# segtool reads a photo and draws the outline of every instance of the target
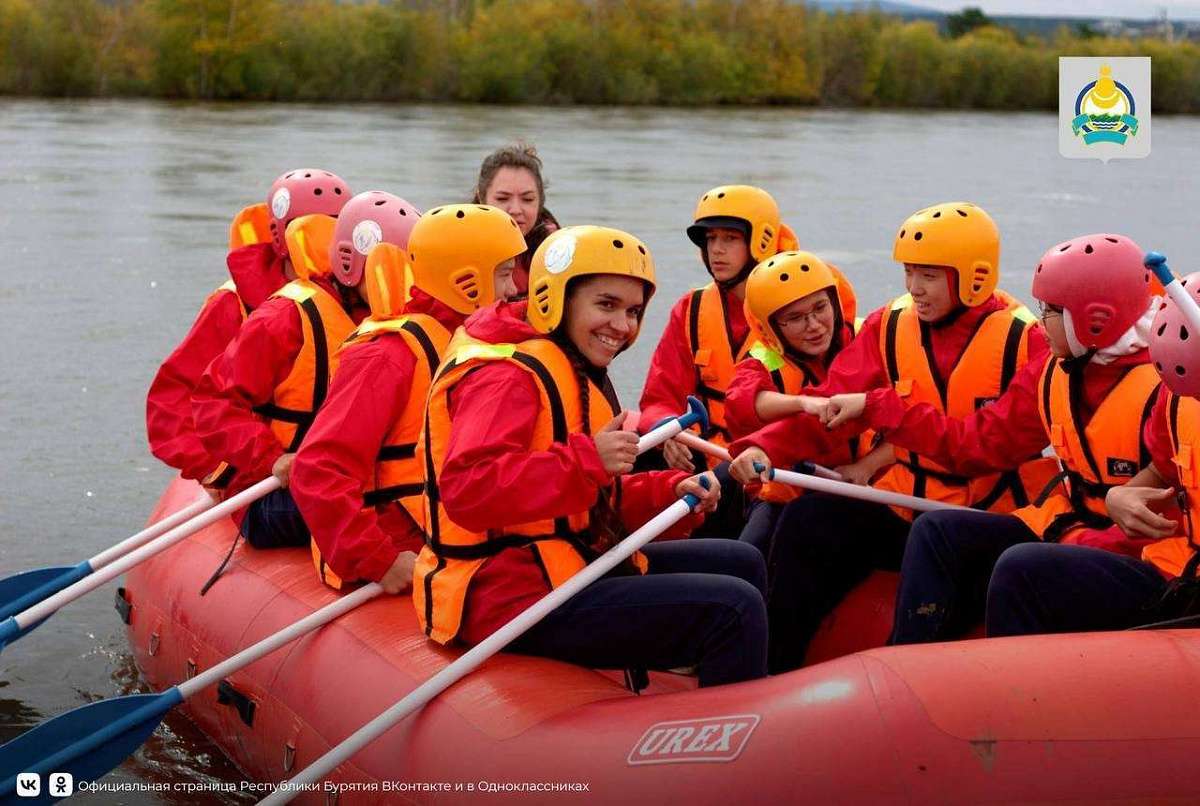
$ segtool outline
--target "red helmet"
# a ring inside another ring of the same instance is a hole
[[[381,242],[393,244],[406,251],[410,233],[421,213],[414,205],[392,194],[381,191],[368,191],[356,195],[345,204],[339,216],[331,247],[330,261],[335,279],[344,286],[351,287],[358,285],[362,277],[367,257],[372,248]]]
[[[1131,239],[1120,235],[1101,233],[1075,238],[1051,248],[1042,257],[1035,271],[1032,288],[1032,295],[1043,303],[1060,307],[1068,314],[1075,340],[1086,349],[1102,349],[1113,344],[1146,313],[1151,297],[1150,273],[1143,265],[1143,250]]]
[[[1200,338],[1194,327],[1190,326],[1179,305],[1168,297],[1160,307],[1152,322],[1149,351],[1151,358],[1165,385],[1173,392],[1181,396],[1200,397],[1200,344],[1192,340]],[[1200,271],[1183,278],[1179,281],[1191,296],[1200,302]]]
[[[266,202],[270,212],[270,226],[274,248],[280,257],[288,256],[285,236],[287,225],[296,218],[306,215],[318,213],[336,217],[351,195],[348,185],[339,177],[332,173],[319,169],[297,169],[286,173],[275,180],[270,189]]]

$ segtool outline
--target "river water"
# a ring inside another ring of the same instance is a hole
[[[1170,256],[1177,273],[1191,270],[1200,188],[1188,178],[1200,158],[1200,119],[1159,117],[1152,155],[1145,160],[1067,160],[1058,156],[1054,115],[719,109],[710,110],[427,106],[205,105],[133,101],[60,102],[9,99],[0,107],[0,576],[35,566],[78,562],[139,528],[172,474],[147,453],[143,421],[144,394],[159,362],[185,332],[206,294],[224,280],[224,247],[229,219],[241,206],[261,200],[274,176],[293,167],[323,167],[341,174],[354,190],[389,189],[423,208],[464,198],[484,154],[510,138],[534,140],[546,161],[549,205],[562,223],[599,223],[626,229],[645,240],[656,259],[660,284],[641,339],[612,369],[624,402],[632,407],[670,302],[706,275],[684,233],[698,195],[713,185],[736,182],[760,185],[772,191],[803,246],[840,265],[854,283],[864,312],[902,290],[901,271],[890,259],[891,238],[906,214],[937,201],[971,199],[992,213],[1003,235],[1002,286],[1027,301],[1032,268],[1042,251],[1069,236],[1098,231],[1120,232]],[[108,587],[69,607],[0,656],[0,741],[82,703],[134,690],[138,681]],[[171,717],[167,728],[115,775],[127,781],[174,783],[241,780],[238,772],[183,718]],[[123,797],[123,802],[216,803],[231,799],[167,793]]]

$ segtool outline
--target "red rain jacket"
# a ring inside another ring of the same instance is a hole
[[[220,464],[204,447],[196,432],[191,405],[191,396],[208,364],[235,338],[243,323],[240,298],[253,311],[286,282],[280,261],[270,244],[255,244],[232,250],[227,256],[227,265],[238,291],[236,295],[227,291],[219,291],[210,297],[183,339],[164,361],[151,384],[147,398],[146,412],[147,432],[151,453],[166,464],[179,470],[184,478],[201,480]]]
[[[446,460],[439,477],[439,488],[448,516],[467,529],[484,531],[500,523],[522,523],[588,508],[594,503],[601,488],[611,482],[590,436],[572,433],[567,442],[536,453],[528,451],[539,404],[537,388],[527,372],[506,363],[497,363],[469,375],[451,391],[450,410],[452,425]],[[551,590],[531,549],[506,550],[488,559],[474,576],[467,597],[461,638],[471,645],[483,639]],[[689,474],[678,470],[629,474],[622,478],[621,517],[627,529],[633,530],[675,501],[674,487]],[[466,322],[468,334],[491,343],[519,342],[539,336],[524,319],[524,304],[499,304],[479,311]],[[672,533],[686,532],[700,521],[698,515],[683,520]]]
[[[208,365],[192,395],[192,410],[197,432],[208,452],[236,468],[238,474],[227,490],[233,494],[268,476],[275,462],[285,451],[263,417],[251,410],[256,406],[268,403],[276,389],[289,374],[303,343],[302,323],[295,303],[288,298],[276,297],[266,301],[246,320],[236,338]],[[331,279],[320,276],[314,280],[337,298],[339,292]],[[356,305],[350,313],[355,322],[361,321],[368,310]]]
[[[685,317],[691,295],[689,291],[681,297],[672,308],[668,322],[653,354],[640,401],[640,419],[638,429],[643,434],[665,418],[674,417],[687,410],[686,396],[696,394],[697,373],[685,323]],[[730,292],[724,291],[733,341],[739,345],[743,344],[751,331],[746,320],[742,301],[730,296]]]
[[[400,334],[388,333],[345,351],[330,386],[328,396],[296,456],[291,477],[292,494],[325,560],[337,576],[349,580],[380,580],[402,551],[419,552],[425,540],[421,529],[396,501],[379,510],[375,507],[363,507],[363,491],[374,474],[378,452],[409,399],[416,360]],[[430,315],[452,332],[464,322],[463,316],[415,287],[405,311]]]

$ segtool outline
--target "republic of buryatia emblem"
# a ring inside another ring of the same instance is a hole
[[[1135,99],[1127,87],[1113,78],[1111,66],[1103,65],[1097,79],[1085,85],[1076,97],[1072,130],[1076,136],[1082,136],[1083,142],[1088,145],[1100,142],[1124,145],[1129,137],[1137,135],[1138,127]]]

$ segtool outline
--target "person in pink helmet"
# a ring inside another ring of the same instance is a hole
[[[996,636],[1040,633],[1122,629],[1154,622],[1195,616],[1200,610],[1200,588],[1197,572],[1200,562],[1200,471],[1200,353],[1196,339],[1200,334],[1172,299],[1162,303],[1150,326],[1150,357],[1165,387],[1150,414],[1143,437],[1149,448],[1149,461],[1129,483],[1108,491],[1108,514],[1127,535],[1146,542],[1139,558],[1105,552],[1082,546],[1028,545],[1015,547],[1002,555],[993,576],[987,599],[987,634]],[[1183,279],[1188,294],[1200,301],[1200,272]]]
[[[414,206],[393,194],[370,190],[347,201],[336,221],[322,215],[306,215],[287,222],[285,238],[298,277],[252,315],[237,338],[207,369],[192,401],[198,430],[208,448],[238,470],[240,480],[230,487],[244,486],[273,473],[284,487],[249,506],[240,531],[253,546],[309,545],[309,530],[289,488],[293,459],[327,398],[338,348],[369,312],[365,300],[364,268],[367,254],[380,243],[404,243],[420,214]],[[273,211],[282,227],[289,214],[281,202]]]
[[[152,454],[168,465],[179,470],[184,478],[200,480],[215,495],[232,480],[231,468],[209,455],[196,432],[191,409],[191,396],[206,366],[232,342],[246,318],[289,280],[286,244],[277,236],[293,218],[311,213],[337,214],[350,195],[344,182],[329,172],[317,169],[300,169],[286,173],[273,183],[266,202],[244,208],[231,223],[226,263],[231,279],[210,294],[185,337],[162,363],[148,391],[146,407],[147,436]]]
[[[1036,498],[1009,514],[947,510],[923,514],[914,522],[903,557],[891,643],[901,644],[944,640],[965,634],[983,617],[985,598],[996,562],[1015,546],[1054,549],[1085,545],[1098,554],[1129,559],[1143,544],[1110,528],[1114,525],[1105,506],[1105,494],[1135,476],[1150,453],[1138,436],[1158,396],[1159,380],[1147,351],[1150,321],[1158,305],[1150,275],[1142,266],[1143,251],[1128,237],[1103,233],[1075,238],[1048,249],[1035,268],[1032,293],[1038,301],[1051,354],[1024,367],[1000,399],[962,420],[949,418],[925,403],[907,408],[892,389],[831,398],[826,419],[835,427],[852,415],[884,433],[888,441],[943,463],[954,473],[972,475],[1014,468],[1023,460],[1052,446],[1064,470]]]

